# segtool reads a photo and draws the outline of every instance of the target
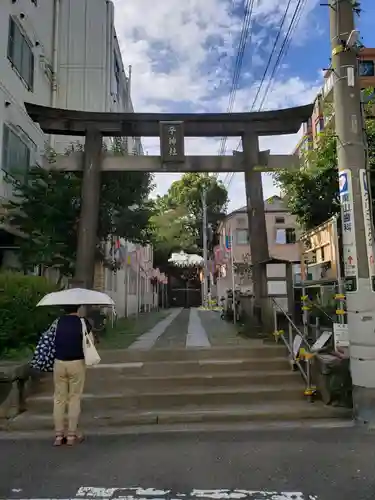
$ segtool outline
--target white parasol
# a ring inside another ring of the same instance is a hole
[[[110,296],[101,292],[79,288],[74,288],[48,294],[41,299],[37,306],[76,305],[97,305],[114,307],[115,303]]]
[[[202,265],[204,261],[203,257],[200,256],[196,254],[188,254],[182,251],[179,253],[172,253],[171,257],[167,261],[179,267],[189,267],[198,266]]]

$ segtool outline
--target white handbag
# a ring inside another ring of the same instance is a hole
[[[85,361],[86,366],[93,366],[99,364],[101,360],[100,356],[96,350],[92,336],[87,330],[86,322],[82,317],[81,319],[83,338],[83,349]]]

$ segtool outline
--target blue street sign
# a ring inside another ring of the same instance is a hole
[[[343,172],[339,174],[339,189],[340,195],[347,193],[349,189],[348,184],[348,176],[347,172]]]
[[[225,246],[226,250],[230,251],[231,249],[231,245],[232,247],[231,242],[232,244],[231,240],[231,237],[229,236],[225,236]]]

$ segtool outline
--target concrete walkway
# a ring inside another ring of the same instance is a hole
[[[140,336],[134,343],[130,345],[128,349],[132,350],[137,349],[150,349],[154,347],[158,339],[163,335],[166,330],[182,311],[182,307],[177,309],[173,310],[169,316],[155,325],[152,329]]]
[[[130,345],[129,349],[133,350],[166,349],[180,349],[220,347],[249,347],[263,344],[262,340],[248,339],[238,334],[237,329],[233,324],[220,318],[220,313],[215,311],[200,310],[197,308],[185,309],[179,308],[173,310],[169,315],[150,330],[137,339],[134,343]]]
[[[219,311],[202,310],[198,311],[202,326],[207,331],[208,340],[212,347],[252,347],[258,345],[263,345],[263,340],[259,339],[250,339],[238,334],[236,326],[231,322],[221,319]]]
[[[188,309],[183,309],[181,313],[177,317],[168,327],[163,334],[154,345],[154,349],[184,349],[186,344],[187,326],[188,326],[190,310]]]
[[[201,347],[204,348],[211,347],[206,331],[203,326],[197,308],[191,308],[190,313],[188,327],[188,331],[186,339],[186,348],[197,348]]]

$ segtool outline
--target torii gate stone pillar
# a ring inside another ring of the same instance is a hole
[[[92,128],[87,131],[85,138],[85,149],[83,167],[83,176],[81,196],[81,208],[80,219],[78,227],[76,264],[75,269],[74,284],[79,285],[89,289],[93,288],[94,283],[95,265],[95,257],[97,242],[97,238],[99,215],[102,155],[103,136],[99,129]]]
[[[259,141],[258,136],[248,129],[242,136],[243,156],[245,170],[244,174],[248,222],[249,239],[252,270],[253,291],[255,300],[255,305],[261,313],[261,322],[266,331],[273,331],[273,316],[268,298],[267,279],[267,263],[269,260],[269,251],[265,215],[262,182],[260,169],[254,168],[261,164],[259,156]]]
[[[307,121],[312,112],[312,105],[273,111],[246,113],[182,114],[138,113],[99,113],[51,108],[25,103],[26,110],[34,121],[38,123],[45,133],[52,134],[85,137],[85,152],[67,155],[58,155],[55,163],[50,164],[46,158],[43,167],[65,171],[83,171],[81,211],[77,240],[77,252],[74,284],[89,288],[93,288],[99,212],[101,171],[190,172],[245,172],[246,197],[248,212],[250,248],[256,304],[260,308],[264,329],[272,330],[270,308],[267,290],[266,265],[269,257],[261,176],[261,171],[268,171],[280,168],[298,168],[299,158],[293,155],[270,155],[268,151],[259,151],[258,137],[296,133],[303,122]],[[193,137],[242,137],[243,152],[229,156],[184,156],[184,136]],[[161,144],[161,156],[120,156],[102,152],[103,137],[159,137]]]

